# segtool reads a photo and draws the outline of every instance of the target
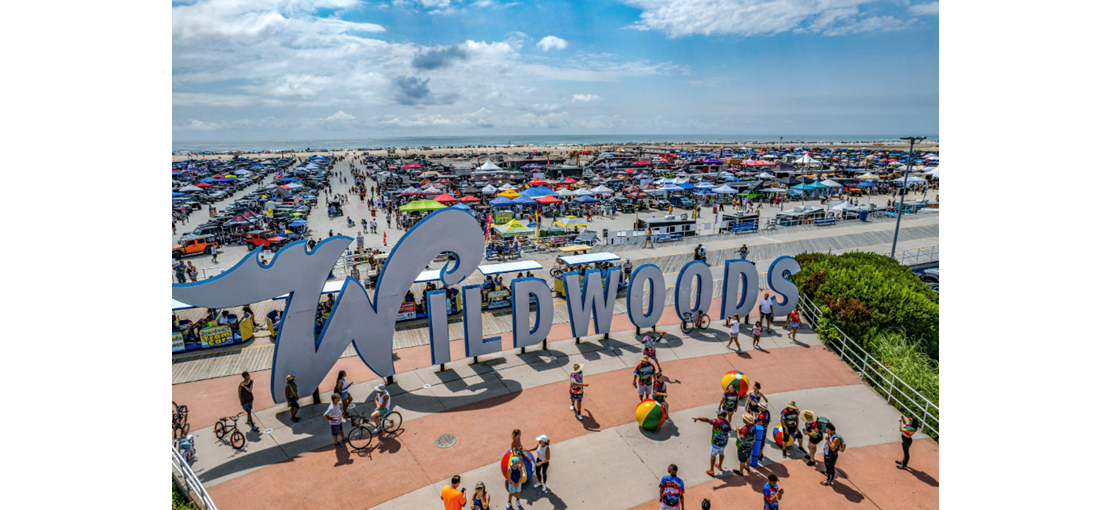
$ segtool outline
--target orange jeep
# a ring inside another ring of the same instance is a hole
[[[208,235],[197,236],[193,235],[185,235],[180,239],[179,244],[172,247],[172,257],[176,260],[186,256],[201,254],[205,254],[210,247],[218,247],[219,243],[214,236]]]
[[[271,231],[257,230],[247,233],[245,240],[248,244],[252,244],[256,247],[264,247],[276,252],[288,239]]]

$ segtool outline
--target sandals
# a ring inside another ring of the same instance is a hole
[[[715,472],[711,470],[707,470],[706,472],[709,476],[714,477],[716,476]]]

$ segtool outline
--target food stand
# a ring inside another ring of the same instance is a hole
[[[619,261],[620,257],[614,254],[606,252],[590,253],[581,255],[559,256],[556,260],[572,270],[577,266],[606,262]],[[554,284],[556,293],[561,297],[566,298],[566,294],[561,276],[555,278]],[[617,292],[624,290],[627,283],[619,279]],[[585,278],[579,280],[580,287],[585,284]],[[568,247],[566,248],[577,248],[582,249],[584,245]],[[621,273],[618,269],[615,274],[620,278]],[[603,282],[607,283],[607,278],[603,274]]]

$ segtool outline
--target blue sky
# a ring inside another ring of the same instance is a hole
[[[858,135],[937,134],[939,130],[938,2],[891,0],[652,0],[537,2],[494,0],[204,0],[173,3],[173,140],[261,140],[448,135],[519,134],[655,134]]]

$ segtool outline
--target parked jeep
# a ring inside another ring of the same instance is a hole
[[[210,235],[194,235],[186,234],[180,239],[179,244],[172,247],[172,257],[176,260],[186,256],[196,255],[205,253],[211,247],[218,247],[219,244],[215,237]]]

